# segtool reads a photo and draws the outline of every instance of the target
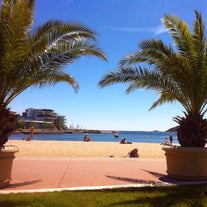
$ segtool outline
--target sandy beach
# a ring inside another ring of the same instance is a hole
[[[131,144],[121,144],[117,142],[94,142],[66,141],[40,141],[32,140],[34,141],[13,140],[9,140],[6,145],[14,145],[19,148],[19,152],[15,156],[21,158],[32,157],[40,157],[55,158],[78,157],[127,157],[128,152],[134,148],[138,148],[139,152],[140,158],[164,158],[164,152],[161,145],[157,143],[139,143],[135,142]]]

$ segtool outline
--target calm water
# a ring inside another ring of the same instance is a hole
[[[118,138],[115,138],[113,133],[104,133],[96,134],[88,133],[88,134],[92,141],[98,141],[103,142],[101,141],[108,142],[119,142],[122,137],[126,137],[126,141],[135,142],[156,143],[161,143],[165,137],[169,137],[170,133],[166,132],[159,132],[155,131],[151,132],[141,131],[121,131]],[[84,134],[82,133],[71,133],[73,134],[68,133],[64,133],[62,134],[35,134],[34,139],[35,140],[51,140],[56,141],[54,140],[65,141],[83,141],[83,138]],[[20,140],[29,136],[28,134],[13,134],[15,135],[11,135],[9,139],[12,140]],[[178,143],[176,133],[172,133],[173,137],[173,143]]]

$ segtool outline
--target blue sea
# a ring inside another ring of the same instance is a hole
[[[120,131],[119,133],[119,137],[114,137],[114,133],[88,133],[88,135],[91,139],[92,141],[101,142],[119,142],[122,137],[126,137],[126,141],[130,142],[134,142],[155,143],[162,143],[165,137],[169,137],[170,133],[169,132],[151,131],[153,132],[145,131]],[[86,134],[82,133],[63,133],[59,134],[35,134],[34,139],[34,140],[38,140],[57,141],[55,140],[62,141],[83,141],[83,136]],[[9,137],[10,140],[21,140],[29,136],[28,134],[14,134]],[[176,133],[172,133],[173,137],[173,143],[176,144],[178,143]]]

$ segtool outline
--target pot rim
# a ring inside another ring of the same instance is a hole
[[[184,151],[189,152],[187,151],[196,152],[207,152],[207,147],[184,147],[175,145],[173,146],[164,146],[163,145],[162,150],[166,151],[167,150],[171,151],[169,150],[176,151]]]
[[[17,146],[13,145],[3,145],[3,147],[0,147],[0,152],[15,152],[13,153],[18,152],[19,152],[19,148]]]

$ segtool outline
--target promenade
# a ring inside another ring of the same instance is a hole
[[[167,185],[176,184],[186,184],[190,182],[179,180],[175,180],[166,176],[166,166],[165,159],[159,158],[154,159],[150,158],[78,158],[70,157],[62,159],[60,158],[55,159],[43,158],[16,158],[14,161],[11,184],[7,187],[0,190],[0,193],[36,192],[47,192],[65,190],[79,190],[98,189],[122,187],[139,186]],[[196,183],[195,181],[190,183]]]

